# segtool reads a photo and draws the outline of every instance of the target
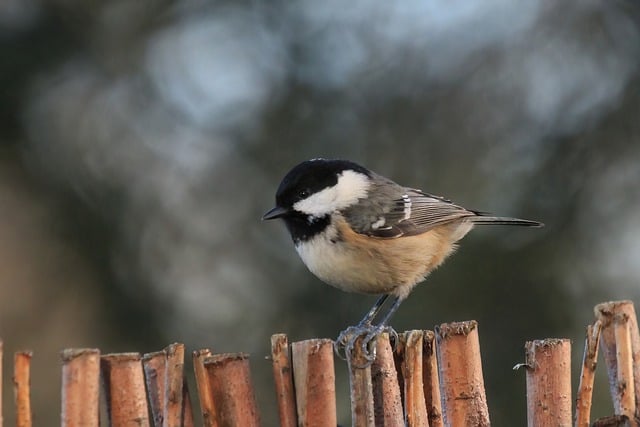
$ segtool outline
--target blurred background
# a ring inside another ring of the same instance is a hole
[[[270,334],[285,331],[291,340],[330,337],[359,320],[376,298],[342,293],[319,282],[302,265],[282,224],[260,222],[261,215],[272,206],[279,179],[294,165],[310,157],[349,158],[404,184],[448,197],[469,208],[544,221],[545,229],[483,228],[466,237],[456,255],[413,292],[392,321],[397,330],[424,328],[455,320],[478,319],[489,406],[494,425],[525,424],[525,373],[511,371],[524,357],[525,340],[563,336],[573,339],[575,391],[585,325],[593,321],[592,306],[601,301],[624,298],[640,301],[640,9],[636,1],[606,1],[408,0],[400,2],[285,1],[113,0],[2,0],[0,8],[0,333],[5,343],[5,406],[10,409],[12,352],[33,349],[32,384],[36,424],[59,419],[60,349],[67,347],[98,347],[104,352],[157,350],[174,341],[186,342],[189,351],[208,346],[219,352],[249,351],[265,425],[275,424],[275,401],[268,359]],[[340,424],[350,424],[345,367],[337,363]],[[595,393],[594,417],[612,413],[602,366]]]

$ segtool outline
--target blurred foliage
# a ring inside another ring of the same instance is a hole
[[[21,346],[34,349],[34,408],[37,420],[57,418],[59,395],[56,352],[66,346],[94,346],[106,351],[154,351],[175,340],[192,348],[251,352],[265,421],[275,421],[270,369],[264,360],[271,333],[287,332],[293,340],[320,336],[333,337],[367,310],[373,298],[344,294],[319,283],[298,260],[284,229],[258,220],[270,206],[280,177],[293,165],[312,156],[350,158],[402,183],[449,197],[467,207],[546,222],[544,230],[482,229],[467,237],[456,254],[405,302],[393,322],[397,330],[423,328],[453,320],[478,319],[491,416],[495,425],[525,422],[524,375],[510,369],[523,358],[524,340],[548,337],[572,337],[577,369],[585,325],[592,320],[591,307],[602,300],[639,297],[640,262],[640,120],[640,35],[638,6],[631,1],[565,2],[487,0],[458,3],[435,1],[373,2],[225,2],[133,0],[83,2],[76,0],[5,0],[0,6],[0,203],[5,221],[0,226],[0,331],[7,355]],[[602,375],[596,393],[595,416],[610,412]],[[346,424],[348,407],[340,404],[341,422]],[[340,390],[346,394],[346,375],[340,375]]]

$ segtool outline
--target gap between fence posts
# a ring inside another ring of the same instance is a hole
[[[99,400],[100,378],[100,351],[96,349],[66,349],[61,352],[62,367],[61,426],[68,427],[99,426]]]
[[[490,424],[482,371],[477,322],[473,321],[455,322],[441,325],[435,329],[436,339],[444,424],[451,426],[469,426],[484,427]]]
[[[528,426],[532,427],[543,426],[570,426],[572,422],[571,374],[570,370],[571,358],[571,345],[569,339],[546,339],[529,341],[525,344],[526,387],[527,393],[527,412]]]

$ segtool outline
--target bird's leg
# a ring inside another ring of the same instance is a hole
[[[387,323],[398,308],[402,300],[398,297],[395,297],[392,305],[377,325],[372,324],[373,319],[379,314],[383,305],[390,296],[387,294],[379,298],[371,309],[365,316],[356,326],[352,326],[341,332],[335,343],[335,350],[339,357],[344,359],[349,358],[355,346],[356,341],[359,337],[363,337],[360,345],[364,356],[367,362],[362,367],[367,367],[375,360],[376,354],[376,350],[375,343],[378,336],[386,331],[393,337],[397,338],[397,334],[392,328],[387,326]]]
[[[400,305],[403,300],[399,297],[395,297],[391,306],[382,319],[365,337],[362,342],[362,347],[365,354],[373,354],[371,361],[375,358],[375,341],[379,335],[385,332],[389,333],[390,338],[394,338],[392,342],[397,342],[397,334],[393,328],[387,325],[387,324]],[[373,352],[366,353],[369,348],[370,344],[372,344]]]
[[[372,325],[372,321],[380,311],[385,302],[389,297],[388,293],[380,297],[369,311],[357,325],[348,327],[348,328],[340,333],[334,344],[334,350],[338,356],[346,360],[347,352],[353,350],[353,341],[360,336],[366,336],[375,329]]]
[[[373,306],[370,310],[358,324],[359,327],[362,327],[366,325],[371,325],[372,321],[380,311],[383,305],[389,297],[389,294],[385,294],[380,297]]]

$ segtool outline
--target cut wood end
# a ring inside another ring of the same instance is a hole
[[[409,346],[414,346],[418,344],[423,338],[424,334],[422,330],[410,330],[404,332],[406,345]]]
[[[545,339],[528,341],[525,344],[525,363],[523,364],[515,365],[518,367],[525,366],[530,369],[536,369],[536,355],[538,352],[552,349],[558,346],[564,345],[571,342],[569,339],[555,338],[549,338]]]
[[[328,345],[334,346],[334,340],[324,338],[324,339],[319,338],[317,339],[310,339],[296,342],[292,343],[292,350],[297,351],[303,348],[308,348],[309,354],[312,355],[318,353],[323,346]]]
[[[154,351],[156,352],[145,353],[142,357],[143,362],[147,362],[153,359],[160,357],[165,357],[165,352],[163,351]]]
[[[60,352],[61,360],[64,362],[68,362],[78,357],[92,355],[100,355],[100,350],[92,348],[83,348],[81,349],[64,349]]]
[[[474,320],[467,321],[447,323],[443,323],[435,328],[435,332],[440,339],[445,339],[451,336],[460,335],[469,335],[473,330],[477,329],[478,323]]]
[[[546,338],[546,339],[527,341],[525,346],[532,348],[543,348],[554,347],[565,343],[569,341],[569,339],[561,338]]]
[[[210,349],[206,348],[202,349],[196,350],[195,349],[192,353],[193,358],[196,359],[207,357],[211,356],[212,352]]]
[[[249,354],[240,352],[241,353],[227,353],[215,354],[204,358],[203,363],[206,365],[216,365],[228,362],[234,360],[244,360],[249,359]]]
[[[281,333],[271,335],[271,344],[272,354],[281,353],[286,346],[288,346],[288,339],[287,334]]]
[[[612,316],[614,312],[619,311],[620,307],[629,305],[633,308],[633,302],[630,300],[621,300],[617,301],[611,301],[605,302],[598,304],[594,307],[594,313],[597,319],[601,320],[606,324],[608,319]]]
[[[134,352],[128,353],[113,353],[102,355],[101,358],[104,361],[108,363],[118,362],[135,361],[141,360],[141,356],[140,353]]]
[[[184,344],[175,342],[171,344],[166,347],[165,347],[163,351],[167,354],[168,357],[176,356],[177,355],[179,356],[180,353],[184,354],[184,348],[185,348]]]

